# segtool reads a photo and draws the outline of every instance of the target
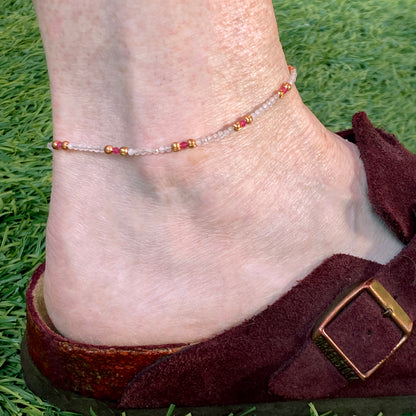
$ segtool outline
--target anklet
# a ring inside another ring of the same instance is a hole
[[[198,147],[227,136],[234,132],[238,132],[244,127],[252,122],[270,108],[291,89],[296,80],[297,74],[296,68],[289,66],[290,76],[289,81],[285,83],[267,99],[253,109],[243,117],[232,124],[224,127],[211,135],[196,139],[190,139],[180,142],[174,142],[169,145],[162,146],[158,148],[150,149],[137,149],[129,148],[124,146],[118,147],[110,145],[106,145],[105,147],[71,143],[68,140],[62,141],[55,140],[46,146],[51,150],[68,150],[89,152],[111,154],[119,154],[123,156],[140,156],[153,155],[172,152],[177,152],[186,149],[190,149]]]

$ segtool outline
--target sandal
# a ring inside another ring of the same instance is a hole
[[[308,415],[307,401],[313,400],[319,411],[336,410],[339,415],[355,412],[376,413],[381,411],[390,416],[399,415],[416,409],[416,335],[412,332],[413,320],[416,315],[416,168],[416,156],[405,149],[394,136],[372,126],[364,112],[353,117],[353,129],[338,133],[344,138],[357,144],[366,170],[369,197],[374,209],[406,246],[395,258],[385,265],[343,254],[330,257],[266,310],[235,327],[206,341],[190,345],[169,345],[146,347],[119,347],[86,345],[66,339],[57,332],[47,314],[43,299],[42,279],[44,264],[33,275],[27,294],[27,331],[22,344],[22,365],[26,383],[36,394],[63,409],[89,414],[91,407],[99,416],[106,415],[163,415],[171,403],[183,407],[185,413],[191,411],[193,416],[227,414],[245,403],[255,403],[257,415]]]

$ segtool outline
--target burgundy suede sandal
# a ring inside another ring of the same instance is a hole
[[[373,127],[364,112],[353,117],[353,129],[338,134],[357,144],[366,170],[370,200],[376,212],[406,246],[399,254],[386,265],[342,254],[332,256],[263,312],[213,338],[199,344],[146,347],[114,347],[86,345],[74,342],[59,335],[48,317],[43,300],[42,277],[44,266],[40,266],[33,276],[27,294],[27,332],[22,344],[22,366],[27,384],[39,396],[63,409],[89,414],[91,407],[99,416],[112,415],[164,415],[171,402],[180,408],[174,414],[219,415],[249,408],[252,402],[256,407],[256,415],[300,416],[309,414],[307,402],[313,400],[319,412],[334,410],[340,415],[383,413],[392,416],[416,411],[416,334],[412,330],[416,309],[416,156],[407,151],[393,136]]]

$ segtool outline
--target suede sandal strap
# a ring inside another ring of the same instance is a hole
[[[380,283],[393,298],[394,308],[402,308],[406,315],[392,317],[389,307],[383,308],[377,300],[366,289],[351,300],[325,329],[331,339],[342,352],[342,357],[325,339],[321,344],[308,337],[299,354],[272,376],[269,383],[270,390],[275,394],[289,399],[296,398],[313,398],[333,396],[349,386],[350,382],[357,384],[367,382],[373,377],[371,373],[384,360],[383,366],[390,368],[390,374],[394,374],[395,370],[391,360],[401,354],[400,345],[411,331],[413,321],[416,316],[416,237],[410,244],[391,262],[373,276],[373,282]],[[358,368],[360,375],[347,363],[344,356]],[[311,371],[312,362],[317,371]],[[342,300],[338,299],[338,306]]]
[[[320,317],[330,304],[353,285],[365,281],[370,277],[378,279],[410,316],[413,321],[415,315],[416,295],[415,279],[416,275],[416,239],[394,261],[384,266],[345,255],[334,256],[316,269],[286,295],[264,312],[251,320],[210,340],[187,348],[158,362],[138,374],[125,391],[120,403],[122,407],[151,407],[168,405],[173,400],[180,405],[185,403],[197,406],[206,403],[231,403],[288,399],[304,399],[334,397],[346,397],[356,394],[362,397],[374,395],[374,391],[379,391],[383,394],[403,394],[403,385],[399,383],[396,392],[390,383],[407,367],[407,376],[416,370],[409,370],[409,348],[414,348],[416,339],[414,335],[368,380],[347,380],[312,340],[313,330]],[[331,336],[359,368],[365,371],[373,367],[390,353],[399,342],[403,334],[394,321],[383,315],[383,310],[370,294],[363,292],[329,325],[328,331]],[[293,351],[301,352],[293,358]]]
[[[173,401],[179,405],[187,404],[193,406],[221,403],[263,402],[277,399],[269,394],[268,379],[302,347],[323,311],[347,288],[372,276],[381,268],[380,264],[346,255],[335,255],[323,263],[280,299],[264,311],[240,325],[204,342],[190,346],[170,356],[139,372],[124,392],[120,403],[121,407],[149,407],[166,406]],[[309,370],[319,375],[319,369],[312,365]],[[338,377],[336,370],[333,374]]]

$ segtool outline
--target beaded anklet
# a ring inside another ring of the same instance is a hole
[[[297,74],[296,68],[289,66],[290,76],[289,81],[285,83],[267,99],[256,107],[244,117],[236,121],[232,125],[228,125],[211,135],[196,139],[189,139],[186,141],[178,142],[152,149],[137,149],[129,148],[124,146],[120,147],[116,147],[111,145],[107,145],[103,148],[102,146],[93,146],[81,144],[75,144],[68,141],[59,141],[55,140],[46,146],[51,150],[70,150],[109,154],[119,154],[123,156],[142,156],[159,154],[173,152],[177,152],[186,149],[190,149],[207,144],[212,141],[220,139],[240,130],[247,125],[252,123],[256,118],[260,116],[271,107],[291,89],[296,80]]]

